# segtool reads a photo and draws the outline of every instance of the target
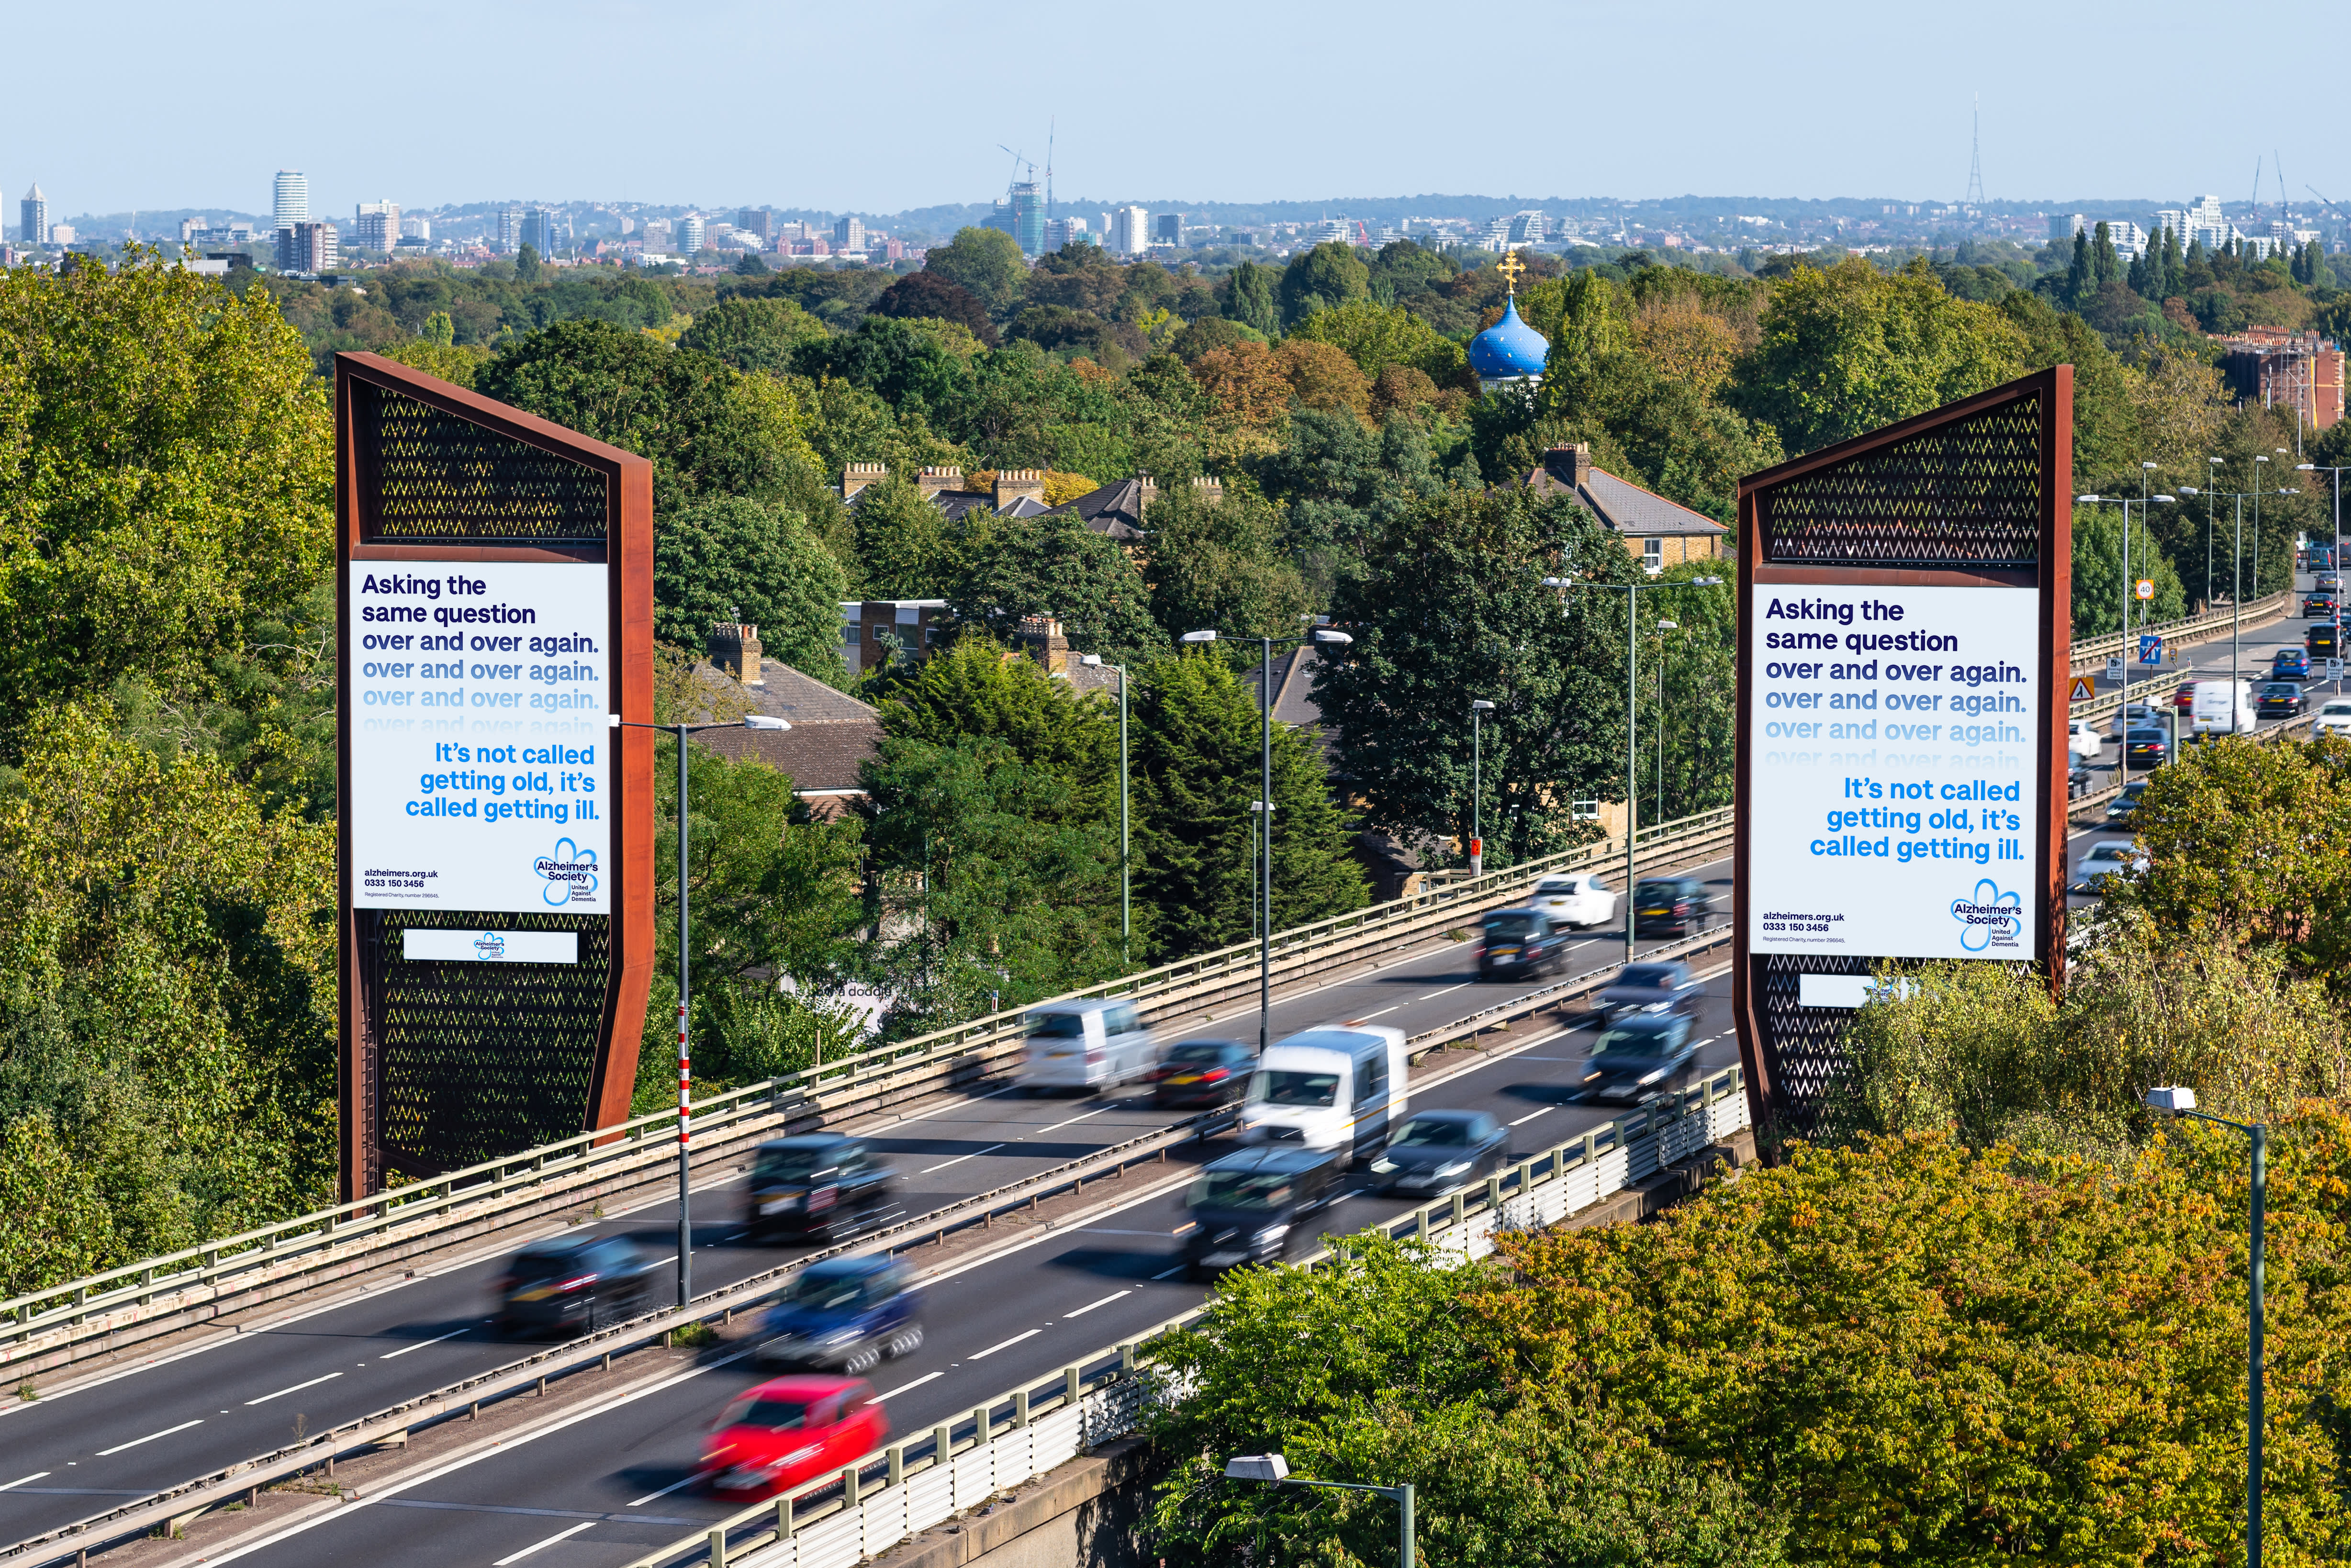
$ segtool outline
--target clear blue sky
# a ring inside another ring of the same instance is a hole
[[[266,213],[278,166],[308,171],[316,212],[348,214],[354,200],[389,197],[413,208],[467,201],[611,199],[889,212],[999,193],[1008,173],[1000,141],[1042,155],[1049,118],[1059,116],[1058,192],[1092,199],[1301,200],[1432,192],[1632,198],[1685,193],[1957,199],[1968,177],[1970,96],[1981,93],[1984,184],[1992,199],[2249,197],[2256,156],[2283,151],[2288,191],[2305,201],[2304,182],[2351,204],[2351,151],[2323,77],[2344,16],[2339,5],[2291,0],[2244,18],[2208,4],[1808,4],[1348,5],[1224,0],[1150,8],[1050,0],[650,5],[638,0],[414,0],[407,5],[242,9],[171,0],[126,0],[111,5],[29,5],[10,22],[9,131],[0,144],[0,183],[10,204],[37,177],[57,214],[213,206]]]

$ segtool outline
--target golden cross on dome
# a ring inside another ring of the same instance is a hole
[[[1512,252],[1506,252],[1502,260],[1496,264],[1496,270],[1505,276],[1507,290],[1514,298],[1516,278],[1527,270],[1525,264]]]

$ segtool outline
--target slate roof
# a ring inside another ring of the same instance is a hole
[[[1561,467],[1541,466],[1525,476],[1524,483],[1541,494],[1572,493],[1606,527],[1624,536],[1721,537],[1729,531],[1708,517],[1599,468],[1584,467],[1580,481],[1571,480],[1560,471]]]
[[[793,727],[787,731],[730,727],[703,731],[695,741],[716,754],[738,760],[758,760],[789,775],[799,793],[862,793],[859,765],[877,754],[883,733],[875,708],[777,660],[761,659],[764,687],[744,686],[707,663],[696,665],[694,677],[716,695],[722,689],[758,714],[782,718]]]
[[[1143,539],[1144,487],[1139,478],[1131,477],[1108,484],[1052,509],[1055,513],[1074,513],[1091,531],[1102,534],[1121,543],[1137,543]]]

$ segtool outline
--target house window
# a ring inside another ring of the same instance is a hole
[[[1663,565],[1663,539],[1658,537],[1652,537],[1643,541],[1643,559],[1645,570],[1651,574],[1661,572]]]

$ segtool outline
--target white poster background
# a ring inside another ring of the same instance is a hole
[[[1749,691],[1749,798],[1739,805],[1750,836],[1747,892],[1750,951],[1926,958],[2029,958],[2040,937],[2032,846],[2044,810],[2037,735],[2042,693],[2037,590],[1993,588],[1867,588],[1840,585],[1754,589]]]
[[[607,685],[612,648],[605,566],[599,563],[350,562],[349,689],[343,694],[351,754],[350,816],[355,907],[597,914],[609,911],[611,755]]]

